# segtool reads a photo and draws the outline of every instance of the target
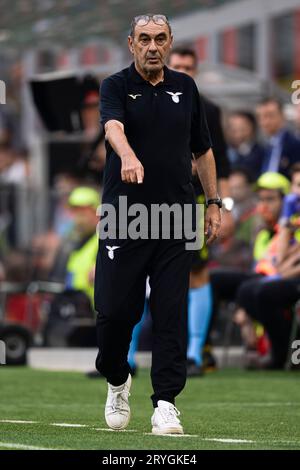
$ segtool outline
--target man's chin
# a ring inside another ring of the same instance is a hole
[[[149,74],[155,74],[161,71],[163,67],[163,65],[160,60],[156,63],[150,63],[148,62],[146,63],[144,68],[148,75]]]

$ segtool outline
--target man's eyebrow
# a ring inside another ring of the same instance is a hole
[[[156,38],[162,36],[167,36],[166,31],[165,33],[164,31],[159,33],[154,37]]]
[[[146,32],[142,32],[139,34],[139,38],[144,37],[148,38],[152,38],[153,36],[146,33]],[[167,33],[163,31],[154,36],[154,39],[161,36],[167,36]]]

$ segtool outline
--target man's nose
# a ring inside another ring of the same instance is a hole
[[[155,41],[156,40],[152,39],[149,46],[149,51],[155,51],[157,50],[157,46]]]

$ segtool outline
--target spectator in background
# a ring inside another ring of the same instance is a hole
[[[68,319],[73,318],[86,320],[85,325],[90,324],[92,333],[86,337],[84,329],[77,336],[76,329],[68,337],[68,344],[84,344],[93,340],[96,344],[96,333],[93,320],[94,316],[94,284],[95,266],[98,247],[98,236],[96,230],[98,219],[96,212],[100,202],[98,192],[93,188],[86,186],[80,186],[72,190],[67,202],[74,214],[74,233],[73,240],[64,240],[57,254],[52,275],[52,279],[58,280],[58,271],[65,284],[65,291],[56,297],[52,303],[51,308],[43,332],[46,344],[59,344],[59,338],[65,331],[61,322],[65,305],[72,305]]]
[[[284,196],[289,193],[290,185],[288,179],[277,173],[273,173],[269,172],[262,175],[257,182],[257,189],[258,197],[257,212],[262,216],[265,226],[258,233],[255,240],[253,255],[254,267],[251,271],[245,272],[235,269],[219,269],[211,273],[211,279],[214,295],[215,315],[220,301],[235,301],[239,307],[242,301],[240,292],[244,287],[244,283],[257,281],[256,285],[260,287],[265,278],[276,274],[276,258],[278,242],[277,225],[281,213]],[[251,321],[245,313],[245,309],[237,309],[235,319],[241,328],[243,336],[248,348],[254,348],[253,339],[255,336]],[[248,296],[248,291],[246,288],[246,293]]]
[[[240,315],[243,311],[247,316],[263,325],[266,332],[271,343],[271,353],[269,357],[265,358],[257,358],[256,362],[252,364],[252,368],[267,369],[284,369],[291,346],[290,341],[293,315],[292,310],[295,303],[299,300],[300,292],[300,243],[296,239],[294,244],[288,248],[284,261],[277,265],[276,274],[259,279],[253,279],[245,282],[238,291],[237,300],[240,307]],[[296,334],[299,340],[299,329]]]
[[[232,213],[235,226],[235,230],[231,237],[222,240],[213,247],[211,251],[213,260],[219,265],[223,266],[239,268],[243,270],[247,270],[251,268],[253,260],[253,246],[254,240],[261,222],[256,212],[257,197],[253,190],[252,178],[248,171],[244,168],[237,168],[231,172],[229,179],[229,186],[230,196],[234,202]]]
[[[227,123],[228,155],[232,169],[241,168],[247,170],[253,181],[259,177],[264,154],[263,147],[256,142],[257,134],[257,126],[255,117],[252,113],[245,111],[235,111],[229,115]]]
[[[291,193],[286,196],[283,203],[283,208],[280,220],[278,250],[277,263],[280,265],[285,259],[289,251],[290,245],[296,241],[300,242],[300,163],[296,163],[291,170]]]
[[[57,253],[61,253],[62,246],[66,246],[68,243],[72,244],[74,237],[74,213],[71,209],[68,203],[68,199],[72,190],[79,186],[80,180],[71,173],[61,172],[56,175],[54,179],[54,185],[49,202],[51,205],[51,217],[49,229],[42,233],[37,234],[33,237],[32,244],[33,263],[34,263],[36,276],[40,279],[45,279],[53,278],[51,280],[62,281],[61,271],[64,271],[64,266],[65,260],[63,256],[60,257],[60,262],[58,264]]]
[[[53,195],[53,231],[60,237],[66,237],[70,234],[73,229],[74,225],[74,214],[69,205],[68,200],[71,193],[75,188],[79,186],[80,181],[76,176],[71,173],[61,172],[56,175],[54,179],[54,184],[52,193]]]
[[[79,290],[85,292],[93,305],[95,265],[98,248],[98,237],[96,230],[98,219],[96,212],[100,202],[97,191],[89,187],[78,187],[71,192],[68,201],[70,206],[74,212],[74,218],[75,228],[77,235],[77,242],[69,256],[66,267],[67,274],[66,277],[66,284],[67,288]]]
[[[254,191],[252,180],[252,175],[245,169],[241,168],[237,168],[231,172],[229,179],[230,194],[234,202],[232,213],[233,218],[235,222],[235,230],[234,237],[239,240],[243,241],[251,248],[253,247],[253,243],[259,224],[257,213],[257,195]]]
[[[251,176],[247,170],[243,168],[237,168],[231,171],[229,178],[229,188],[230,194],[234,201],[234,204],[232,212],[233,217],[235,221],[239,221],[246,212],[247,215],[250,211],[252,213],[256,205],[256,196],[253,190],[253,186]]]
[[[266,137],[267,139],[264,156],[261,169],[261,173],[268,172],[278,172],[288,177],[291,166],[295,163],[300,161],[300,140],[287,129],[282,104],[277,98],[267,98],[260,103],[257,107],[257,117],[260,128]]]

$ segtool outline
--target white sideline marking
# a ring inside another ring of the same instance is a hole
[[[47,448],[29,445],[28,445],[13,443],[0,442],[0,447],[3,447],[13,449],[33,450],[56,450],[52,448]]]
[[[160,437],[177,437],[198,438],[202,441],[208,441],[224,443],[232,443],[251,444],[259,442],[264,443],[280,444],[281,443],[293,445],[300,445],[300,441],[285,440],[275,439],[273,440],[269,439],[257,441],[253,440],[243,439],[219,438],[203,438],[198,435],[186,434],[173,434],[157,435],[150,433],[140,433],[146,435]],[[133,429],[126,429],[117,431],[109,428],[95,428],[94,425],[90,425],[73,423],[43,423],[38,421],[22,420],[17,420],[1,419],[0,423],[21,424],[39,424],[45,426],[69,427],[80,428],[88,428],[94,431],[113,432],[123,432],[127,433],[130,432],[135,433],[140,431]],[[8,448],[18,448],[32,450],[56,450],[52,448],[46,448],[28,445],[19,444],[13,443],[8,443],[0,442],[0,446]]]
[[[239,439],[221,438],[202,438],[202,440],[209,441],[219,442],[226,443],[254,443],[257,441],[243,439]]]
[[[181,434],[160,434],[146,433],[142,433],[145,435],[160,437],[166,437],[164,436],[171,437],[182,437],[180,438],[189,437],[199,437],[199,435]]]
[[[108,428],[94,428],[92,429],[96,431],[113,432],[139,432],[136,430],[128,429],[124,429],[116,430]]]
[[[0,420],[1,423],[5,423],[18,424],[38,424],[38,422],[37,421],[21,420],[13,420],[4,419]]]
[[[85,428],[90,426],[83,424],[79,424],[63,423],[50,423],[51,426],[74,428]]]
[[[254,443],[257,441],[243,439],[239,439],[219,438],[200,438],[200,440],[209,441],[221,442],[226,443]],[[144,435],[148,435],[162,437],[166,436],[171,437],[182,437],[180,438],[188,437],[192,437],[196,438],[197,436],[199,439],[199,435],[181,434],[166,434],[158,435],[151,433],[144,433]]]
[[[295,406],[299,406],[300,402],[248,402],[250,403],[245,402],[241,403],[237,402],[217,402],[213,403],[207,402],[202,402],[200,403],[199,404],[199,408],[204,406],[207,407],[214,407],[218,406],[222,407],[226,407],[230,406],[235,407],[268,407]]]
[[[96,428],[92,425],[83,424],[71,423],[44,423],[36,421],[15,420],[11,420],[5,419],[4,420],[0,420],[0,423],[21,424],[39,424],[43,425],[60,427],[73,428],[89,428],[93,430],[99,431],[118,432],[138,432],[137,430],[131,429],[115,430],[108,428]]]

